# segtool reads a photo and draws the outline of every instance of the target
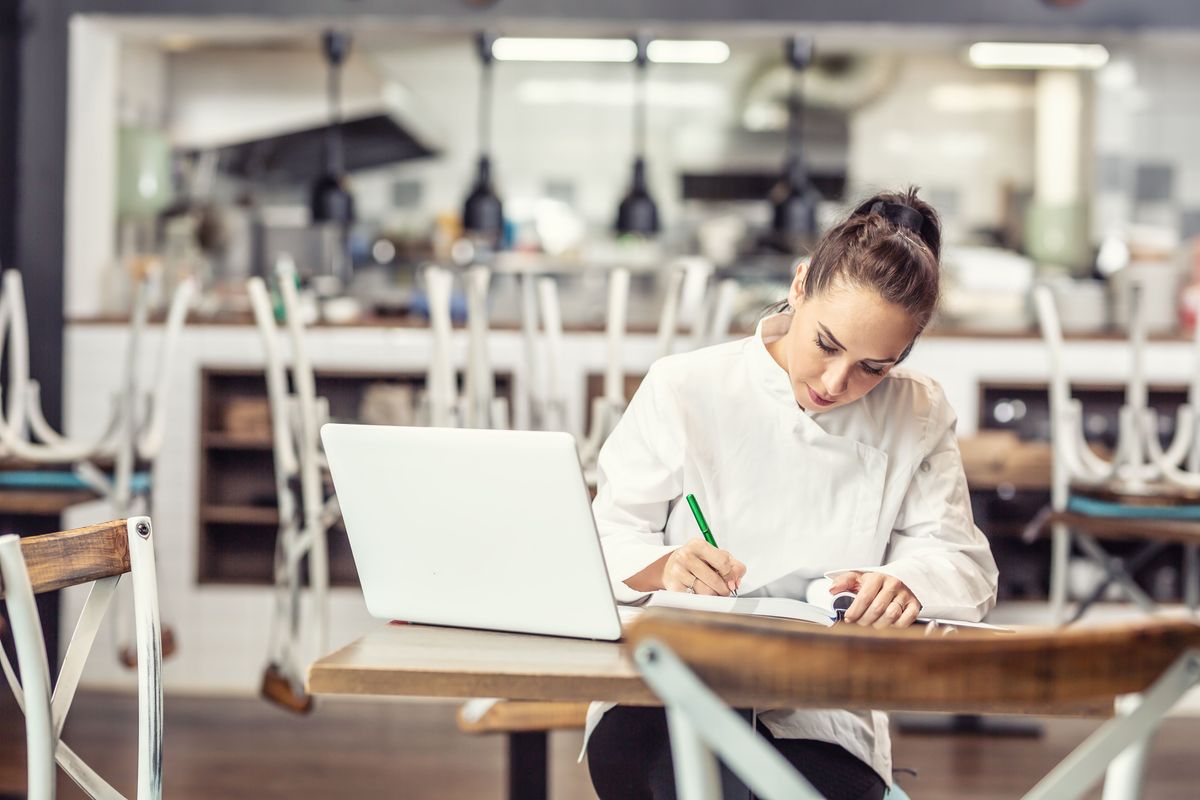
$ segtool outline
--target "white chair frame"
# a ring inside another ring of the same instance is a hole
[[[427,293],[430,320],[431,346],[430,362],[427,371],[425,388],[418,413],[418,424],[440,427],[459,427],[462,422],[453,358],[453,329],[451,317],[451,307],[453,287],[453,274],[447,269],[436,266],[428,266],[422,271]]]
[[[87,659],[121,576],[117,575],[94,581],[67,649],[56,685],[51,686],[46,650],[31,583],[18,536],[11,534],[0,537],[0,570],[20,668],[19,681],[6,654],[0,648],[0,666],[26,718],[28,774],[28,797],[32,800],[51,800],[55,795],[55,762],[91,797],[112,800],[123,797],[60,738]],[[162,797],[163,697],[161,675],[161,637],[152,526],[148,516],[125,519],[134,605],[138,679],[138,745],[137,800],[155,800]]]
[[[564,339],[558,285],[554,278],[527,271],[520,276],[522,337],[525,357],[527,414],[530,428],[536,430],[567,430],[566,412],[567,404],[562,378],[563,348]]]
[[[627,406],[628,399],[625,393],[624,344],[627,328],[627,319],[631,276],[628,268],[615,268],[609,274],[609,285],[606,316],[606,364],[601,396],[594,398],[592,402],[590,425],[579,446],[580,460],[589,485],[594,485],[596,465],[600,449],[619,421]]]
[[[1049,360],[1052,461],[1051,474],[1051,508],[1057,512],[1066,511],[1072,485],[1089,486],[1108,485],[1122,491],[1139,494],[1151,492],[1155,485],[1200,490],[1200,325],[1194,340],[1195,361],[1189,382],[1188,401],[1178,409],[1176,432],[1171,444],[1164,449],[1158,440],[1156,411],[1148,406],[1148,389],[1144,367],[1147,332],[1140,284],[1132,279],[1129,291],[1129,338],[1131,365],[1124,405],[1120,408],[1117,446],[1112,460],[1106,460],[1092,452],[1084,437],[1084,411],[1080,401],[1072,397],[1063,351],[1063,335],[1052,290],[1044,284],[1035,288],[1033,299]],[[1073,533],[1063,522],[1052,523],[1051,618],[1057,625],[1065,620],[1068,565],[1073,538],[1093,560],[1105,565],[1110,561],[1098,543],[1082,532]],[[1195,545],[1184,545],[1185,600],[1192,609],[1200,602],[1200,549]],[[1129,597],[1143,607],[1151,610],[1155,605],[1124,571],[1106,568],[1110,580],[1116,581]]]
[[[467,326],[467,359],[462,394],[457,389],[451,310],[454,276],[450,269],[430,264],[423,271],[428,301],[432,341],[430,361],[426,376],[426,385],[419,404],[417,419],[418,424],[436,427],[459,427],[505,429],[510,425],[510,410],[506,399],[495,397],[494,380],[488,349],[488,321],[487,306],[491,269],[481,265],[471,266],[464,274],[468,311]]]
[[[272,426],[272,441],[279,520],[273,570],[275,596],[268,645],[268,668],[275,667],[287,680],[295,697],[305,697],[304,676],[309,662],[327,650],[329,622],[328,596],[329,588],[328,532],[341,516],[336,496],[325,499],[323,474],[326,464],[320,444],[320,426],[329,419],[328,402],[317,396],[314,371],[307,349],[305,329],[297,293],[295,265],[286,254],[276,263],[276,274],[291,351],[291,375],[294,393],[288,389],[288,366],[283,354],[270,297],[264,281],[256,276],[248,280],[247,288],[264,351],[264,364]],[[304,612],[302,568],[307,560],[311,610]]]
[[[720,800],[720,784],[716,759],[718,755],[758,797],[768,800],[819,800],[822,796],[775,750],[734,712],[666,645],[652,638],[638,644],[633,658],[645,681],[666,706],[679,800]],[[1116,703],[1117,715],[1096,731],[1028,792],[1023,800],[1071,800],[1082,796],[1105,775],[1104,800],[1132,800],[1140,794],[1146,748],[1149,740],[1169,710],[1200,681],[1200,652],[1186,651],[1143,694],[1121,696]]]
[[[488,295],[492,271],[486,266],[476,265],[469,268],[464,275],[467,303],[468,348],[461,417],[466,428],[508,429],[510,425],[510,410],[506,398],[495,397],[495,376],[492,369],[488,344],[489,329],[488,312]]]
[[[659,318],[657,345],[658,358],[674,353],[676,339],[682,327],[690,330],[697,347],[709,342],[713,328],[712,318],[702,319],[706,286],[714,272],[712,263],[700,257],[692,256],[678,258],[667,266],[667,273],[663,304]],[[728,317],[726,317],[726,331],[728,328]]]
[[[110,506],[112,515],[128,518],[137,511],[152,512],[152,489],[145,492],[141,510],[132,485],[137,461],[149,464],[150,472],[161,451],[166,427],[166,411],[171,367],[196,287],[193,278],[183,280],[173,293],[150,387],[143,392],[139,384],[140,355],[149,311],[149,291],[144,280],[137,285],[130,321],[130,331],[119,393],[113,398],[109,419],[101,436],[93,439],[72,439],[55,430],[46,420],[41,407],[39,383],[30,377],[28,325],[21,272],[12,269],[4,271],[0,296],[0,351],[6,351],[9,359],[7,404],[0,404],[0,456],[13,457],[38,464],[71,465],[72,471]],[[127,664],[133,650],[130,644],[128,598],[122,591],[116,601],[122,609],[112,630],[119,659]],[[99,459],[113,459],[111,475],[95,465]]]

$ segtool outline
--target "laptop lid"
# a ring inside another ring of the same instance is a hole
[[[620,625],[573,437],[566,433],[327,424],[320,431],[368,610],[375,617],[432,624],[615,640],[620,637]]]

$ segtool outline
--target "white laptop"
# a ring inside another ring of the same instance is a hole
[[[620,624],[572,435],[561,433],[326,424],[320,431],[368,610],[375,617],[421,623],[610,640],[620,639]]]

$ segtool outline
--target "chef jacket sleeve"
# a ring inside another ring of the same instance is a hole
[[[615,597],[620,602],[634,602],[646,596],[623,582],[674,549],[665,543],[664,531],[671,506],[682,494],[683,434],[680,410],[659,366],[652,366],[619,422],[599,452],[597,494],[593,503],[593,511]]]

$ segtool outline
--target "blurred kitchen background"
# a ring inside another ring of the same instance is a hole
[[[282,253],[296,259],[319,385],[336,418],[409,423],[430,356],[424,267],[490,266],[489,345],[497,392],[513,403],[515,427],[528,426],[529,373],[520,335],[520,274],[553,275],[559,287],[564,327],[565,428],[583,435],[603,371],[607,276],[618,266],[633,271],[624,368],[635,380],[658,354],[655,339],[669,263],[696,256],[738,285],[728,337],[746,335],[767,306],[782,298],[795,265],[818,234],[873,191],[917,185],[943,218],[944,297],[939,316],[913,352],[911,364],[940,381],[957,412],[975,512],[1001,563],[1001,606],[1017,621],[1036,619],[1048,594],[1049,542],[1020,536],[1049,496],[1047,362],[1029,297],[1045,281],[1057,295],[1072,373],[1089,405],[1088,434],[1098,446],[1113,446],[1127,368],[1125,287],[1138,279],[1150,329],[1145,371],[1168,438],[1194,362],[1191,339],[1200,302],[1200,88],[1200,4],[1181,0],[955,0],[703,3],[680,0],[545,3],[532,0],[20,0],[0,9],[0,265],[21,269],[30,310],[31,362],[49,421],[80,437],[102,429],[107,411],[95,402],[117,388],[136,282],[149,281],[152,311],[146,352],[153,353],[172,290],[189,276],[201,287],[172,365],[169,422],[155,476],[160,592],[177,629],[180,651],[163,666],[169,692],[239,695],[257,691],[270,612],[275,512],[262,351],[244,287],[250,276],[269,276]],[[343,530],[330,533],[334,645],[370,629]],[[1157,601],[1179,602],[1182,589],[1178,547],[1143,565],[1136,578]],[[134,677],[112,658],[89,664],[88,688],[130,687]],[[61,526],[109,518],[93,504],[68,509]],[[451,310],[460,328],[468,303],[457,288]],[[398,403],[380,402],[380,386],[405,390]],[[82,601],[65,594],[64,613]]]
[[[519,341],[521,273],[556,277],[566,336],[566,427],[586,432],[591,398],[599,391],[607,281],[613,267],[632,270],[625,368],[635,378],[654,357],[667,264],[694,255],[739,284],[729,336],[742,335],[781,296],[797,259],[857,199],[883,188],[918,185],[944,220],[945,289],[941,313],[912,357],[945,386],[959,416],[967,458],[984,470],[1014,463],[1014,441],[1034,447],[1047,438],[1044,356],[1028,299],[1035,281],[1055,287],[1078,378],[1096,383],[1091,430],[1098,443],[1113,444],[1123,353],[1121,288],[1134,274],[1141,278],[1151,332],[1150,380],[1180,389],[1163,402],[1180,403],[1187,372],[1180,369],[1195,318],[1195,235],[1200,233],[1200,114],[1193,112],[1200,12],[1175,3],[1145,4],[1134,18],[1119,2],[985,4],[971,13],[952,3],[918,3],[905,11],[875,2],[821,13],[818,20],[786,4],[708,12],[663,4],[548,14],[520,3],[354,9],[26,8],[18,67],[16,237],[31,313],[34,377],[41,377],[49,417],[78,432],[104,425],[95,388],[113,380],[113,354],[122,352],[136,280],[149,281],[152,311],[162,314],[174,287],[193,275],[201,286],[176,361],[157,515],[180,541],[168,589],[199,618],[220,619],[226,604],[267,602],[274,495],[269,480],[250,491],[238,471],[269,472],[269,453],[223,440],[234,420],[265,411],[260,354],[244,283],[252,275],[269,277],[280,254],[295,258],[319,368],[337,417],[361,420],[387,370],[418,377],[428,364],[428,303],[421,270],[430,265],[492,268],[488,309],[497,391],[512,399],[516,426],[531,391]],[[1020,450],[1039,475],[972,474],[981,526],[995,537],[1013,598],[1045,596],[1045,543],[1028,544],[1014,534],[1045,501],[1045,449]],[[167,668],[181,686],[243,686],[252,669],[209,669],[224,632]],[[1179,594],[1177,565],[1149,575],[1166,597]],[[353,567],[343,541],[334,577],[353,586]],[[354,592],[343,597],[349,619],[361,616]],[[467,311],[461,288],[451,312],[459,323]],[[400,405],[419,399],[419,376]],[[248,641],[262,635],[253,625],[239,631]]]
[[[851,4],[816,10],[767,1],[747,10],[660,2],[634,8],[568,5],[552,14],[532,3],[276,4],[108,3],[27,4],[10,14],[2,84],[6,103],[3,263],[21,267],[31,310],[32,366],[49,419],[79,433],[103,427],[94,396],[115,379],[114,354],[123,352],[135,281],[149,281],[152,312],[161,315],[176,284],[192,275],[201,287],[173,367],[171,410],[155,513],[180,543],[162,567],[181,606],[210,621],[241,603],[266,604],[271,552],[269,450],[226,441],[233,420],[265,416],[261,352],[244,287],[249,276],[269,276],[281,253],[295,258],[318,369],[338,418],[404,422],[408,416],[366,416],[373,383],[410,380],[402,405],[415,401],[429,357],[424,267],[488,265],[491,366],[521,428],[531,388],[519,338],[521,273],[546,274],[557,279],[565,329],[566,428],[582,435],[602,370],[607,275],[617,266],[633,270],[624,367],[635,380],[652,359],[668,264],[696,256],[739,284],[729,336],[743,335],[779,297],[807,245],[856,200],[880,189],[917,185],[943,216],[945,287],[941,312],[911,360],[943,383],[958,413],[968,461],[976,464],[977,516],[1007,560],[1008,597],[1044,597],[1045,552],[1012,536],[1045,501],[1046,363],[1028,299],[1036,281],[1050,282],[1058,297],[1075,377],[1095,384],[1090,432],[1100,444],[1113,444],[1124,364],[1122,286],[1138,275],[1152,332],[1147,373],[1168,407],[1182,402],[1197,293],[1196,235],[1200,233],[1200,114],[1194,101],[1200,10],[1182,3],[983,3]],[[244,687],[253,670],[207,664],[226,632],[197,625],[213,644],[168,665],[167,679],[186,687]],[[1165,564],[1145,578],[1169,598],[1179,593],[1178,565]],[[334,576],[352,588],[353,568],[342,541]],[[1041,472],[1011,476],[1016,443]],[[457,288],[451,310],[461,324],[467,301]],[[347,591],[347,618],[361,617],[358,595]],[[262,485],[250,489],[237,470],[261,472]],[[252,623],[235,634],[250,641],[263,635]]]

